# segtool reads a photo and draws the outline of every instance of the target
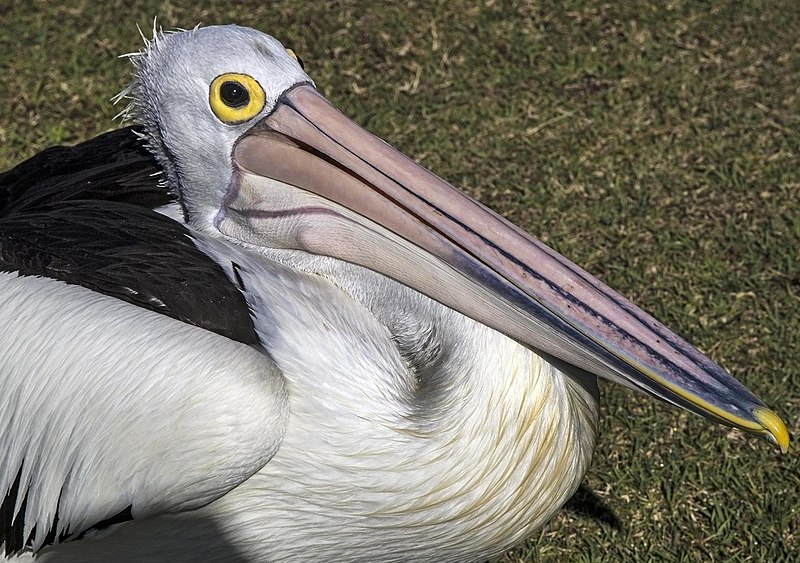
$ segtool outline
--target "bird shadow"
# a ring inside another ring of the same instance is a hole
[[[577,490],[564,506],[564,509],[580,517],[596,521],[617,531],[621,531],[623,526],[621,521],[614,512],[611,507],[607,504],[585,484],[581,484]]]

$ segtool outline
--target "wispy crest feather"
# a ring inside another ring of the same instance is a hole
[[[114,105],[126,100],[127,104],[113,119],[120,119],[123,124],[130,122],[139,125],[141,131],[133,131],[148,150],[155,156],[165,173],[164,184],[168,186],[174,185],[174,165],[167,156],[159,126],[158,111],[152,94],[160,90],[159,82],[152,71],[156,61],[164,52],[164,39],[168,34],[186,32],[181,28],[165,31],[155,17],[153,21],[152,36],[148,38],[137,23],[137,29],[144,45],[140,50],[124,54],[118,57],[128,59],[132,65],[132,82],[111,99]],[[190,32],[196,31],[202,24],[198,24]]]

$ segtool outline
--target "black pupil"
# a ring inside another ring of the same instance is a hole
[[[250,100],[249,94],[247,90],[243,85],[236,81],[225,81],[220,88],[220,96],[223,102],[228,106],[234,108],[238,108],[246,106]]]

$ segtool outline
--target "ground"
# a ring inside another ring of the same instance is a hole
[[[272,33],[299,54],[318,87],[349,115],[453,183],[459,185],[609,283],[711,355],[782,415],[796,438],[800,429],[800,56],[800,4],[792,0],[756,2],[488,2],[410,1],[398,2],[318,1],[220,3],[213,7],[193,2],[51,2],[6,0],[0,10],[0,170],[54,143],[73,143],[117,126],[109,99],[126,84],[128,67],[117,55],[139,49],[137,22],[148,34],[155,14],[165,29],[234,21]],[[580,495],[540,533],[499,560],[505,563],[535,561],[794,561],[800,559],[800,459],[794,450],[783,456],[769,445],[609,384],[602,389],[602,424],[597,454]]]

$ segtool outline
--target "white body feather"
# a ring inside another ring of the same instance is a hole
[[[100,539],[88,539],[42,550],[37,561],[307,561],[453,561],[482,560],[514,544],[545,522],[578,486],[593,451],[597,411],[594,381],[566,376],[525,347],[375,273],[319,258],[309,258],[325,276],[311,275],[215,241],[205,241],[205,250],[225,265],[236,262],[264,346],[285,380],[290,412],[280,450],[257,473],[218,500],[194,511],[124,523]],[[193,409],[223,392],[203,384],[185,385],[187,356],[204,351],[220,357],[220,343],[200,345],[193,332],[183,346],[177,333],[170,336],[179,356],[165,362],[175,373],[153,375],[168,391],[173,386],[195,392]],[[184,463],[215,465],[207,451],[211,444],[222,447],[228,438],[246,447],[236,424],[221,424],[211,413],[197,432],[217,427],[219,444],[201,435],[191,436],[192,426],[171,436],[186,453]],[[181,474],[176,466],[153,464],[160,473],[138,482],[133,493],[155,499],[165,491],[153,485]],[[417,374],[398,350],[408,344],[425,359],[431,371]],[[240,418],[269,419],[270,413],[254,399],[252,404],[238,406]],[[375,300],[367,305],[354,299],[342,288],[359,285],[373,287]],[[135,450],[134,444],[106,440],[104,454],[116,459]],[[81,406],[85,418],[104,418],[101,405],[115,404],[119,390],[106,389],[107,398],[94,409]],[[233,356],[219,382],[235,382],[245,367]],[[226,487],[226,475],[208,474],[210,490]],[[83,364],[81,384],[97,379],[91,364]],[[37,388],[46,398],[63,392],[56,383],[45,389]],[[377,319],[391,313],[397,321],[389,328]],[[90,438],[79,435],[64,443],[81,444]],[[415,330],[402,334],[403,316]],[[262,462],[264,446],[250,452]],[[57,489],[59,474],[46,473]],[[279,386],[271,388],[273,396],[282,396]],[[131,465],[114,465],[117,473]],[[418,330],[427,321],[430,331]]]
[[[0,490],[7,491],[21,470],[21,493],[17,499],[17,511],[28,491],[25,525],[25,536],[36,526],[35,548],[43,541],[58,507],[58,533],[82,529],[132,506],[134,517],[193,509],[217,499],[263,466],[275,453],[286,428],[287,402],[283,380],[267,357],[253,349],[214,334],[86,289],[47,279],[0,273],[0,315],[4,327],[0,334],[0,454]]]

